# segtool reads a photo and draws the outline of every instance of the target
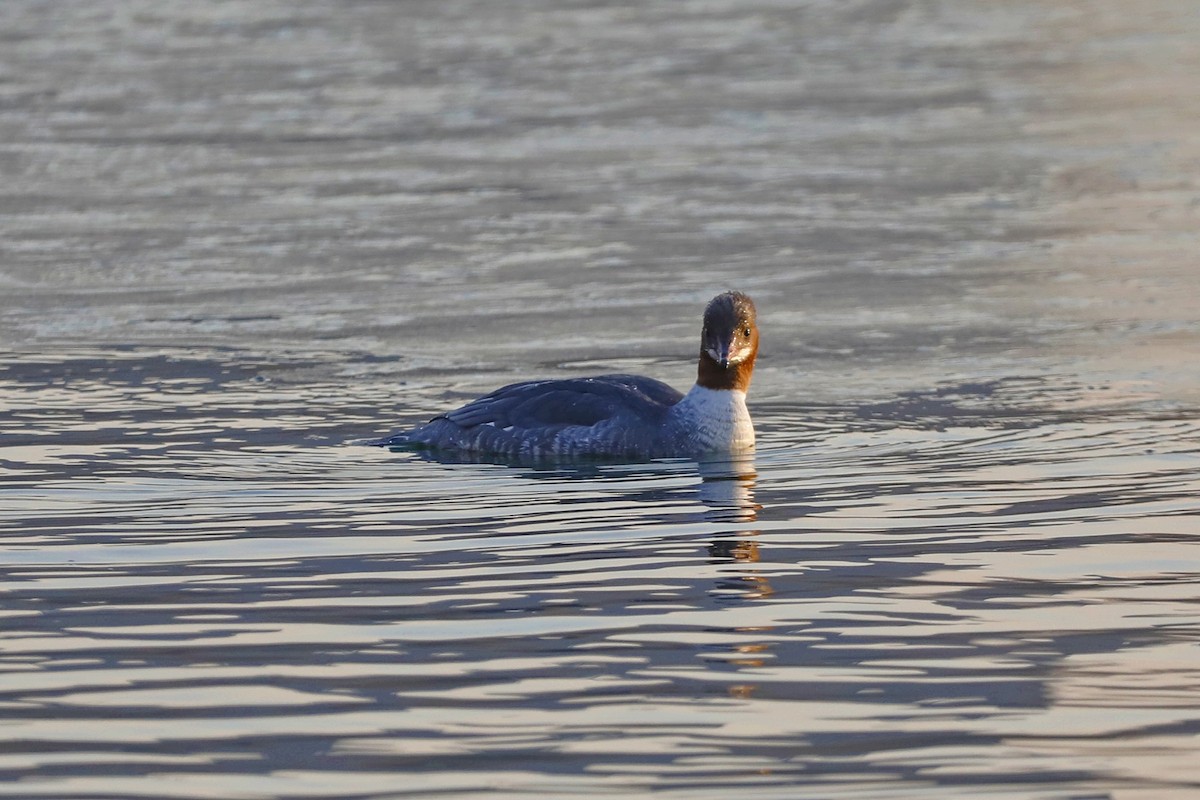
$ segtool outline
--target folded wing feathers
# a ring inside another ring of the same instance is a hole
[[[611,375],[594,378],[524,382],[505,387],[442,416],[465,429],[488,423],[500,428],[579,426],[588,427],[622,413],[632,412],[639,416],[652,416],[662,413],[682,397],[678,392],[664,383],[640,376]]]

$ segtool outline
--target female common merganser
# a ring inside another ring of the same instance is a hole
[[[727,292],[711,299],[704,312],[697,382],[685,396],[661,381],[645,377],[620,374],[577,379],[529,381],[505,386],[460,408],[438,416],[419,428],[376,442],[380,446],[429,449],[509,458],[618,457],[641,459],[746,452],[754,447],[755,433],[745,402],[759,344],[755,305],[748,296],[739,292]]]

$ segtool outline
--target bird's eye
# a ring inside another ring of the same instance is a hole
[[[749,338],[751,335],[751,328],[749,327],[745,327],[742,332],[745,337]]]

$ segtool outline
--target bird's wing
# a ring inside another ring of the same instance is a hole
[[[619,415],[654,422],[661,421],[662,415],[681,398],[680,393],[664,383],[645,377],[629,375],[607,375],[591,378],[538,381],[513,384],[497,390],[443,416],[464,429],[487,423],[501,428],[513,427],[522,429],[573,426],[589,427]]]

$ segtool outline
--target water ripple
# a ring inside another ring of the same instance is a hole
[[[833,406],[766,410],[763,447],[753,460],[699,465],[686,462],[573,468],[440,463],[356,445],[281,447],[264,431],[203,448],[12,443],[0,528],[5,627],[0,635],[2,775],[40,775],[19,785],[22,796],[110,795],[187,797],[326,792],[335,775],[395,795],[389,772],[418,770],[422,789],[470,794],[489,781],[508,781],[529,791],[618,791],[620,787],[688,794],[752,780],[768,797],[804,778],[830,797],[911,775],[929,796],[954,796],[962,782],[1060,780],[1067,752],[1103,752],[1111,741],[1152,742],[1165,753],[1196,732],[1194,658],[1200,551],[1194,544],[1200,428],[1193,418],[1146,419],[1118,413],[1087,418],[949,413],[935,426],[928,416]],[[170,427],[162,407],[134,393],[110,400],[109,410],[188,441],[193,432]],[[51,406],[20,412],[38,426],[60,414]],[[277,767],[268,776],[251,767],[264,757]],[[235,391],[219,395],[230,406],[249,402]]]

